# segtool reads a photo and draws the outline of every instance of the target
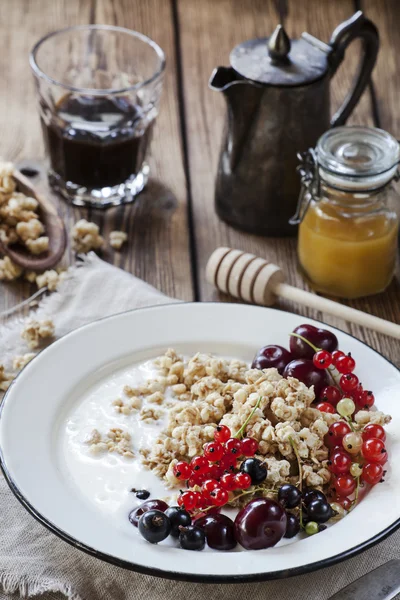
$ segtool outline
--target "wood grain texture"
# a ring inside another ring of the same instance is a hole
[[[174,35],[170,0],[135,1],[123,0],[58,1],[42,0],[19,1],[5,0],[0,3],[0,63],[3,79],[0,97],[0,155],[15,162],[20,166],[33,165],[39,169],[39,176],[31,180],[43,193],[51,195],[68,229],[80,218],[88,218],[98,223],[106,240],[113,229],[122,229],[128,232],[129,240],[120,252],[115,252],[107,244],[101,256],[107,260],[141,277],[169,295],[190,301],[193,296],[186,200],[187,192],[183,166],[176,87]],[[74,209],[49,191],[46,179],[44,154],[33,81],[28,62],[28,55],[34,43],[47,32],[70,25],[85,24],[91,22],[114,24],[138,30],[155,39],[166,52],[168,62],[160,114],[155,130],[150,161],[152,176],[147,188],[133,205],[102,211]],[[0,311],[27,297],[32,290],[28,283],[22,281],[0,285]],[[63,262],[64,266],[73,263],[75,256],[69,247]]]
[[[229,64],[229,53],[233,46],[246,39],[268,35],[282,18],[290,35],[297,35],[306,30],[327,42],[335,27],[354,13],[355,6],[352,0],[336,2],[322,2],[311,0],[306,3],[293,0],[283,2],[212,0],[178,0],[179,31],[181,39],[183,80],[191,185],[193,219],[197,253],[197,274],[201,300],[230,299],[221,296],[206,282],[204,274],[208,257],[216,246],[227,246],[244,250],[269,259],[286,270],[288,282],[307,290],[307,286],[298,272],[296,254],[296,241],[292,239],[261,238],[236,231],[217,219],[214,210],[214,183],[225,111],[224,98],[206,88],[208,80],[214,66]],[[400,350],[395,342],[384,337],[312,310],[303,309],[288,302],[280,302],[279,307],[320,319],[347,330],[400,363]],[[355,307],[399,322],[398,308],[393,300],[397,288],[395,283],[386,295],[348,303]],[[354,48],[349,48],[344,65],[336,75],[332,87],[332,103],[334,111],[339,105],[348,89],[355,67],[359,50],[356,43]],[[362,98],[349,123],[373,125],[370,96],[368,91]]]

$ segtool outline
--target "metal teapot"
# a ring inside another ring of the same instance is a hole
[[[369,81],[379,48],[379,36],[375,25],[359,11],[351,18],[337,27],[328,45],[307,33],[303,33],[300,39],[290,41],[283,27],[279,25],[271,37],[247,41],[234,48],[230,55],[231,67],[219,67],[214,70],[209,83],[210,88],[224,93],[227,103],[227,116],[217,175],[215,196],[216,210],[221,219],[233,226],[246,231],[267,236],[294,235],[297,229],[289,224],[290,217],[294,214],[300,187],[300,179],[296,171],[298,153],[315,146],[318,139],[328,128],[344,124],[354,108]],[[363,45],[363,57],[352,88],[338,112],[330,119],[330,81],[344,58],[346,48],[356,38],[361,38]]]

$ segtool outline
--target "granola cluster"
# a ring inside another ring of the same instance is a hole
[[[72,228],[71,233],[73,249],[78,253],[87,253],[91,251],[100,249],[104,243],[104,239],[100,234],[98,225],[81,218]]]
[[[299,475],[295,447],[302,463],[302,474],[305,485],[322,488],[329,483],[331,474],[327,467],[328,449],[323,441],[330,425],[341,417],[337,414],[323,413],[311,406],[315,398],[314,390],[294,378],[283,378],[276,369],[257,370],[248,368],[244,362],[237,360],[227,360],[199,353],[185,361],[171,348],[154,362],[159,371],[158,377],[139,389],[132,390],[132,396],[140,398],[147,394],[160,393],[160,407],[169,404],[161,400],[168,387],[174,398],[168,413],[166,426],[150,449],[141,449],[143,463],[171,487],[179,484],[173,473],[173,466],[179,460],[190,460],[193,456],[201,454],[205,443],[212,440],[216,426],[222,424],[228,426],[234,436],[244,425],[244,434],[257,440],[259,444],[257,457],[266,462],[269,470],[265,486],[275,488],[286,482],[297,483]],[[379,412],[359,411],[355,418],[356,424],[364,425],[368,422],[384,424],[390,421],[390,417]]]
[[[40,254],[48,250],[49,244],[49,239],[45,234],[45,229],[38,212],[39,204],[37,200],[22,193],[16,191],[16,183],[13,176],[14,170],[13,164],[8,162],[2,162],[0,165],[0,238],[3,244],[10,245],[18,243],[23,245],[34,255]]]
[[[26,324],[24,328],[21,333],[21,337],[25,340],[29,348],[34,349],[38,348],[42,340],[46,338],[50,338],[54,337],[55,329],[53,321],[51,319],[47,319],[40,321],[34,319],[30,319]]]
[[[115,231],[111,231],[109,237],[109,243],[112,248],[118,251],[121,250],[123,244],[127,241],[128,237],[126,233],[126,232],[121,231],[117,230]]]
[[[89,447],[91,453],[96,455],[108,452],[111,453],[115,452],[127,458],[133,458],[134,456],[132,445],[131,435],[127,432],[119,428],[112,428],[103,436],[97,429],[94,429],[85,441],[85,442]]]

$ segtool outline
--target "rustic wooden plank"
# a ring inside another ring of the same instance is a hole
[[[34,2],[15,2],[11,0],[4,0],[0,5],[0,67],[2,74],[2,85],[0,91],[0,156],[17,164],[22,167],[28,165],[37,167],[40,175],[32,180],[43,193],[50,193],[47,186],[45,171],[43,167],[44,153],[33,80],[28,61],[28,55],[35,42],[47,32],[61,27],[89,22],[91,2],[82,3],[65,1],[53,2],[46,0],[38,0]],[[32,288],[27,282],[20,281],[7,284],[2,283],[0,289],[0,311],[12,306],[28,296]],[[60,214],[69,228],[72,223],[86,213],[70,207],[53,195]],[[74,259],[69,248],[62,264],[69,264]]]
[[[16,162],[20,165],[33,164],[38,167],[41,175],[33,180],[44,193],[49,193],[45,173],[43,148],[32,78],[28,62],[28,55],[32,45],[46,32],[70,25],[94,22],[116,24],[141,31],[158,41],[166,52],[168,63],[160,116],[155,130],[151,160],[152,180],[134,205],[105,211],[82,210],[74,209],[60,199],[52,195],[68,228],[79,218],[89,218],[99,224],[105,237],[115,228],[128,231],[129,241],[120,253],[114,251],[107,245],[102,254],[104,258],[146,280],[169,295],[188,300],[193,298],[186,202],[186,182],[182,164],[176,82],[173,25],[169,0],[142,2],[100,0],[88,2],[53,2],[46,0],[29,3],[6,0],[1,3],[0,14],[1,53],[0,60],[3,76],[3,84],[0,94],[0,107],[6,118],[0,119],[0,155]],[[0,311],[28,296],[32,289],[23,281],[0,285]],[[71,264],[75,258],[69,248],[63,264]],[[18,29],[19,36],[11,34]]]
[[[129,245],[121,254],[106,249],[105,257],[119,266],[136,274],[171,296],[186,300],[193,299],[187,216],[187,193],[180,136],[179,111],[177,96],[177,82],[173,24],[170,0],[149,0],[145,2],[128,0],[96,0],[95,22],[119,25],[142,32],[156,41],[165,51],[167,62],[161,108],[155,129],[150,164],[152,171],[152,180],[134,205],[105,212],[93,211],[93,219],[101,225],[106,237],[110,230],[126,226],[129,236]]]
[[[284,268],[291,284],[308,289],[298,271],[296,255],[296,241],[292,239],[261,238],[236,231],[219,220],[214,211],[214,180],[225,113],[225,105],[222,96],[207,89],[207,82],[214,66],[228,64],[230,51],[234,45],[246,39],[268,35],[279,21],[278,11],[285,19],[285,25],[290,35],[297,35],[306,30],[327,42],[336,26],[354,13],[354,5],[352,0],[322,3],[317,0],[311,0],[306,4],[292,0],[281,3],[270,2],[220,0],[216,3],[211,0],[178,0],[178,12],[182,50],[183,79],[191,185],[197,255],[198,280],[201,300],[224,299],[205,280],[205,266],[211,252],[215,247],[225,245],[245,250],[270,259]],[[400,363],[400,351],[392,341],[339,320],[286,302],[279,302],[280,307],[318,318],[351,332]],[[346,58],[346,62],[337,74],[332,85],[332,105],[335,110],[345,95],[356,64],[358,48],[349,48]],[[390,318],[394,316],[391,301],[384,296],[351,303],[370,312]],[[370,98],[367,92],[349,122],[372,124]]]

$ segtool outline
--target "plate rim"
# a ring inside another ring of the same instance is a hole
[[[0,441],[0,468],[7,483],[13,494],[25,509],[42,525],[49,531],[73,547],[100,560],[127,570],[171,580],[184,581],[196,583],[224,583],[229,584],[259,582],[271,580],[284,579],[309,573],[340,563],[363,552],[389,537],[393,533],[400,528],[400,517],[385,529],[371,538],[343,552],[325,559],[296,567],[269,572],[234,575],[198,575],[152,567],[148,567],[107,554],[79,541],[56,525],[42,514],[27,500],[14,481],[7,467]],[[221,302],[178,302],[174,301],[156,305],[141,307],[120,312],[100,318],[80,326],[70,331],[42,350],[38,354],[49,351],[56,344],[75,332],[102,321],[112,319],[127,314],[173,306],[186,305],[225,305]],[[298,315],[317,324],[322,324],[329,328],[349,336],[365,346],[382,358],[400,373],[400,368],[382,354],[354,335],[337,327],[304,315]],[[26,365],[17,375],[6,392],[0,405],[0,421],[9,394],[19,376],[28,365]],[[296,313],[272,307],[256,307],[252,305],[236,303],[228,303],[233,306],[264,308],[285,314],[297,315]]]

